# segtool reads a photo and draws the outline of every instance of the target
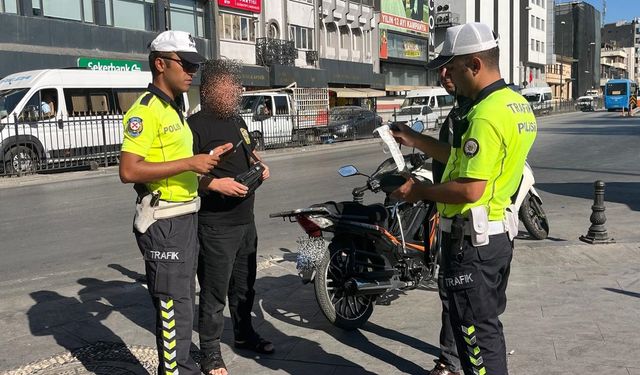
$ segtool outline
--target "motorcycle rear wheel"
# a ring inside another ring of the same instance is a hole
[[[527,194],[520,208],[519,213],[520,219],[532,238],[539,240],[547,238],[549,231],[549,227],[548,220],[540,204],[536,198],[529,194]]]
[[[347,292],[345,285],[345,281],[349,276],[350,257],[353,256],[353,252],[347,249],[331,249],[335,243],[330,244],[329,251],[326,251],[314,278],[314,289],[317,301],[321,310],[327,319],[335,326],[348,331],[360,328],[367,322],[373,311],[377,295],[354,295]]]

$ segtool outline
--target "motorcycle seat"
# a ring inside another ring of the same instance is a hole
[[[359,203],[347,201],[339,202],[329,201],[322,204],[334,217],[338,217],[347,220],[381,225],[388,219],[388,210],[381,204],[364,205]]]

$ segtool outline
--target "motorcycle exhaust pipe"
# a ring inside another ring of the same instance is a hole
[[[390,281],[365,281],[356,279],[352,279],[347,282],[346,288],[351,294],[358,295],[379,294],[383,293],[392,288],[392,285]]]

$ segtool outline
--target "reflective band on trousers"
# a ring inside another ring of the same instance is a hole
[[[475,375],[486,375],[486,369],[483,365],[483,359],[480,353],[480,349],[477,343],[475,332],[475,327],[472,325],[468,327],[462,326],[463,337],[467,345],[467,353],[469,356],[470,361],[473,366],[473,371]]]
[[[162,328],[163,340],[163,359],[166,375],[179,375],[179,371],[177,367],[177,362],[176,357],[177,353],[176,344],[176,332],[174,312],[174,303],[172,299],[167,299],[166,301],[160,300],[161,309],[160,310],[163,329]]]

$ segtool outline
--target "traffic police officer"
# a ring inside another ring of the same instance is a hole
[[[198,180],[197,173],[206,174],[217,164],[220,154],[231,148],[231,144],[220,146],[210,153],[194,156],[192,150],[192,134],[177,103],[188,89],[195,74],[204,58],[197,52],[194,40],[189,33],[178,31],[165,31],[157,36],[150,44],[149,64],[151,68],[153,81],[127,112],[123,120],[124,132],[119,171],[122,183],[135,183],[138,194],[134,224],[134,233],[140,250],[144,258],[148,288],[156,311],[156,338],[159,360],[158,374],[196,375],[201,373],[189,353],[192,339],[193,307],[195,296],[195,276],[198,252],[197,227],[197,212],[200,206],[197,198]]]
[[[418,134],[403,126],[393,133],[402,144],[417,147],[438,160],[447,162],[441,184],[427,185],[410,180],[393,193],[395,197],[411,201],[425,199],[437,202],[441,218],[444,284],[450,303],[450,318],[464,374],[507,374],[506,351],[502,326],[498,316],[506,309],[506,289],[513,249],[513,239],[517,233],[517,212],[510,208],[512,196],[518,188],[527,155],[535,139],[537,128],[535,117],[528,103],[522,96],[508,88],[500,77],[498,39],[487,25],[478,22],[448,28],[441,55],[429,64],[429,69],[445,66],[459,94],[473,100],[469,112],[457,118],[459,122],[452,146]]]

